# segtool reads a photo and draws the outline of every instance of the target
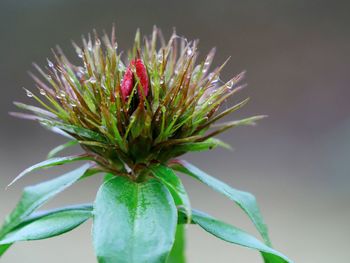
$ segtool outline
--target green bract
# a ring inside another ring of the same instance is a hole
[[[243,125],[251,125],[264,116],[256,116],[220,124],[216,122],[245,105],[247,99],[223,111],[217,111],[223,102],[240,90],[239,84],[244,74],[240,74],[225,83],[220,80],[219,75],[225,63],[209,72],[216,49],[211,50],[204,60],[198,63],[197,41],[189,42],[174,33],[166,44],[159,29],[154,28],[152,35],[142,41],[137,31],[134,46],[125,57],[118,49],[113,29],[110,37],[105,34],[100,40],[95,31],[93,37],[83,38],[83,47],[73,43],[81,64],[77,66],[71,63],[59,48],[54,53],[55,62],[48,60],[48,67],[44,70],[34,64],[41,77],[31,74],[38,89],[38,95],[26,89],[27,96],[36,100],[41,107],[15,103],[17,107],[30,113],[11,113],[16,116],[36,121],[52,131],[68,137],[70,141],[51,150],[47,159],[26,169],[15,178],[11,184],[33,171],[74,162],[87,162],[85,165],[57,178],[32,186],[26,187],[21,199],[0,230],[0,257],[14,242],[48,238],[70,231],[90,218],[93,220],[93,234],[94,246],[98,263],[163,263],[185,263],[185,225],[196,224],[205,230],[223,240],[260,251],[266,263],[291,262],[288,258],[271,248],[268,232],[255,199],[250,193],[237,190],[218,180],[185,161],[174,159],[188,152],[208,150],[220,146],[228,148],[230,146],[213,137],[230,128]],[[176,172],[187,174],[231,199],[246,213],[261,235],[263,242],[239,229],[222,222],[192,208],[186,190]],[[36,212],[39,207],[74,183],[96,173],[105,173],[104,182],[98,191],[94,204],[70,206],[49,211]],[[64,149],[78,144],[83,148],[83,153],[64,157],[57,157]]]

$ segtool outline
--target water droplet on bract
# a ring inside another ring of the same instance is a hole
[[[190,48],[188,48],[186,52],[187,55],[190,56],[193,54],[193,50]]]
[[[39,91],[41,95],[46,96],[46,91],[44,89],[40,89]]]
[[[92,83],[92,84],[96,83],[96,79],[94,77],[90,77],[88,80],[88,82]]]
[[[115,42],[114,47],[114,49],[117,49],[118,48],[118,44],[119,43]]]
[[[28,90],[26,90],[26,94],[28,97],[32,97],[35,95],[33,93]]]
[[[60,97],[62,98],[66,97],[66,93],[64,91],[60,91],[59,94]]]
[[[83,52],[81,48],[73,42],[73,45],[75,49],[75,51],[80,59],[81,58],[83,57]]]
[[[101,44],[101,43],[100,39],[97,38],[95,42],[96,47],[97,46],[100,46]]]
[[[163,61],[163,55],[161,53],[157,55],[157,57],[158,63],[162,63]]]
[[[77,106],[75,102],[71,101],[70,104],[72,107],[76,107]]]
[[[234,84],[234,82],[235,81],[231,80],[229,82],[228,81],[226,85],[227,89],[231,90]]]
[[[160,79],[160,84],[163,85],[164,83],[164,79]]]
[[[48,65],[50,68],[54,68],[54,66],[53,62],[52,62],[48,59],[47,58]]]
[[[49,80],[53,80],[52,79],[51,75],[47,75],[47,79]]]
[[[209,62],[211,61],[205,61],[202,71],[204,72],[202,73],[206,73],[207,72],[209,68],[211,63]]]
[[[92,51],[92,45],[91,41],[89,41],[87,47],[90,52]]]

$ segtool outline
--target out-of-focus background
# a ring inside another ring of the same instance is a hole
[[[248,96],[252,99],[247,107],[230,117],[236,118],[257,114],[268,114],[269,118],[260,122],[256,128],[244,127],[229,131],[220,137],[235,147],[233,152],[222,150],[185,156],[193,163],[237,188],[255,193],[268,225],[275,247],[297,262],[349,262],[350,208],[350,23],[349,1],[234,1],[228,0],[206,1],[133,1],[33,0],[19,1],[1,0],[0,6],[0,220],[14,207],[24,186],[59,174],[60,169],[36,172],[5,192],[5,185],[24,168],[44,159],[48,150],[64,140],[44,130],[38,124],[9,117],[7,112],[13,110],[12,100],[30,102],[22,88],[34,89],[33,82],[27,74],[33,60],[43,66],[51,55],[50,48],[59,44],[68,55],[74,55],[70,40],[80,42],[80,34],[86,34],[95,28],[100,32],[111,29],[112,23],[116,22],[119,47],[126,50],[133,41],[135,31],[138,27],[146,34],[150,34],[154,23],[162,28],[168,38],[175,26],[178,34],[191,39],[200,38],[200,49],[202,56],[214,46],[218,49],[215,64],[222,63],[228,56],[232,57],[222,76],[223,80],[246,69],[248,87],[224,107]],[[66,235],[52,239],[15,245],[0,261],[6,263],[82,262],[89,263],[96,262],[91,243],[89,223]],[[262,262],[257,252],[229,244],[211,237],[193,225],[188,230],[188,262]],[[226,221],[237,225],[257,235],[252,225],[244,214],[229,201],[189,178],[183,177],[194,207],[205,210]],[[50,207],[93,200],[101,178],[95,177],[79,183],[50,203]]]

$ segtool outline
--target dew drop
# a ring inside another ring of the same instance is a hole
[[[158,54],[157,58],[158,62],[158,63],[162,63],[163,61],[163,55],[162,54]]]
[[[188,48],[186,52],[187,55],[190,56],[193,54],[193,50],[190,48]]]
[[[46,96],[46,91],[44,89],[40,89],[39,91],[41,95]]]
[[[26,90],[26,94],[28,97],[32,97],[35,95],[33,93],[28,90]]]
[[[164,83],[164,79],[160,79],[160,84],[163,85]]]
[[[73,101],[71,101],[70,104],[72,107],[76,107],[77,106],[75,102]]]
[[[64,91],[60,91],[59,94],[59,95],[61,98],[65,98],[66,97],[66,93]]]
[[[209,68],[211,63],[209,62],[211,61],[205,61],[203,68],[202,72],[203,70],[203,73],[206,73],[207,72]]]
[[[75,44],[74,43],[75,51],[80,59],[81,58],[83,57],[83,52],[81,48]]]
[[[90,40],[88,43],[88,46],[87,47],[90,52],[92,51],[92,44]]]
[[[50,68],[54,68],[54,66],[53,62],[52,62],[48,59],[47,58],[48,65]]]
[[[231,80],[229,82],[228,81],[226,85],[227,89],[231,90],[234,84],[234,82],[235,81]]]
[[[96,79],[94,77],[90,77],[88,80],[88,82],[92,83],[92,84],[96,83]]]
[[[95,42],[96,47],[97,46],[100,46],[101,44],[101,42],[99,38],[97,38]]]
[[[47,79],[49,80],[53,80],[52,79],[51,75],[47,75]]]

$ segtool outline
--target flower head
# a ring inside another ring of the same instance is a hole
[[[93,158],[99,166],[108,171],[130,173],[136,175],[151,163],[158,162],[166,162],[175,157],[190,151],[206,150],[224,144],[212,137],[230,128],[239,125],[252,124],[263,116],[258,116],[213,126],[215,122],[244,105],[247,99],[223,111],[218,111],[221,104],[241,88],[239,84],[244,74],[242,73],[225,83],[220,80],[220,73],[226,62],[213,70],[209,71],[216,49],[211,50],[203,61],[198,62],[197,41],[189,42],[173,33],[166,44],[159,29],[154,28],[152,35],[145,38],[142,45],[139,31],[137,32],[134,45],[126,58],[119,53],[114,31],[109,38],[106,34],[100,39],[96,32],[93,37],[83,38],[82,48],[73,42],[78,56],[81,60],[80,66],[72,64],[59,48],[54,53],[55,62],[48,61],[48,67],[45,71],[35,65],[43,79],[32,74],[40,95],[27,91],[43,108],[17,103],[20,108],[30,111],[34,114],[15,114],[21,117],[37,120],[46,127],[66,134],[78,141],[87,154]]]

